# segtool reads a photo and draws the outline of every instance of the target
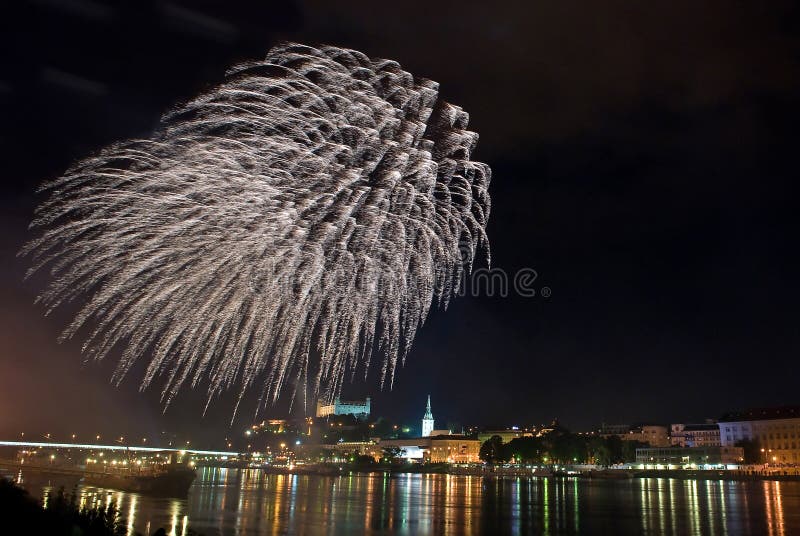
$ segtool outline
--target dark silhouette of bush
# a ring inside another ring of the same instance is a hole
[[[24,490],[8,480],[0,477],[0,518],[4,528],[3,533],[15,535],[90,536],[120,536],[126,534],[126,524],[115,504],[103,505],[92,508],[80,508],[77,503],[77,493],[65,494],[63,487],[54,495],[48,495],[46,508]]]
[[[65,493],[64,488],[60,488],[56,494],[48,494],[45,508],[41,501],[34,498],[25,490],[6,478],[0,477],[0,534],[12,536],[122,536],[127,533],[126,520],[121,515],[115,503],[81,508],[78,503],[78,494],[76,490],[69,494]],[[161,536],[166,534],[165,529],[159,528],[153,536]],[[188,536],[202,536],[189,528]],[[133,536],[143,536],[138,531]]]

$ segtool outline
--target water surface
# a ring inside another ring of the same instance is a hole
[[[190,529],[206,536],[266,534],[324,534],[328,535],[373,534],[573,534],[577,533],[630,534],[772,534],[777,535],[800,534],[800,482],[771,482],[686,481],[662,478],[603,481],[568,478],[513,478],[491,479],[474,476],[351,474],[335,477],[266,474],[260,470],[201,468],[187,499],[162,499],[86,486],[78,488],[84,501],[116,501],[126,519],[130,532],[150,533],[163,526],[172,536],[187,535]],[[33,476],[23,482],[35,494],[64,484],[68,489],[77,482],[37,481]]]

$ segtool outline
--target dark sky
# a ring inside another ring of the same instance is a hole
[[[372,394],[374,412],[416,424],[429,392],[438,423],[526,425],[556,418],[574,429],[587,429],[602,422],[675,422],[714,417],[730,409],[800,402],[797,382],[800,218],[796,209],[800,78],[800,13],[792,2],[613,1],[605,2],[279,2],[36,0],[4,12],[0,58],[0,175],[3,179],[0,306],[0,436],[77,433],[156,434],[164,430],[208,443],[227,434],[232,402],[224,397],[202,418],[203,393],[186,393],[163,415],[156,390],[138,393],[136,377],[117,387],[108,384],[113,363],[82,365],[78,342],[55,343],[71,312],[68,308],[47,319],[33,301],[44,280],[22,281],[27,262],[14,256],[26,239],[39,183],[62,173],[70,163],[118,139],[147,136],[170,105],[220,81],[231,63],[261,56],[280,39],[357,48],[370,56],[397,59],[409,72],[441,82],[441,97],[464,107],[481,139],[473,158],[491,164],[493,209],[489,229],[494,267],[513,273],[526,267],[537,270],[536,288],[551,287],[551,297],[463,297],[429,317],[391,391],[379,392],[376,377],[346,385],[345,398]],[[238,431],[253,416],[247,403],[234,428]],[[285,402],[267,413],[285,415]]]

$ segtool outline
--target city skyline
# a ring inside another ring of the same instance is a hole
[[[504,422],[500,419],[482,422],[450,416],[434,422],[431,412],[431,399],[428,395],[422,419],[393,419],[379,413],[371,414],[371,396],[365,401],[335,401],[328,405],[319,404],[315,415],[281,414],[273,418],[264,418],[246,423],[242,428],[230,427],[222,437],[216,430],[211,435],[163,430],[159,433],[143,434],[141,430],[128,428],[120,435],[120,428],[77,433],[73,430],[86,430],[79,420],[71,421],[65,426],[39,430],[29,427],[8,432],[2,439],[7,441],[38,442],[44,444],[63,444],[80,442],[95,444],[112,441],[122,445],[134,445],[149,450],[154,446],[173,448],[242,448],[247,444],[247,450],[252,450],[251,430],[268,425],[283,427],[287,425],[300,429],[315,423],[326,426],[330,419],[337,421],[343,416],[354,416],[357,422],[370,423],[370,427],[382,422],[405,437],[423,437],[442,434],[465,434],[469,437],[488,437],[493,432],[514,433],[514,437],[522,437],[523,433],[532,432],[545,433],[555,428],[577,434],[625,435],[629,438],[652,443],[649,433],[663,433],[665,437],[681,437],[689,433],[689,445],[682,440],[672,445],[694,446],[694,435],[698,436],[702,447],[705,430],[712,428],[716,430],[717,446],[722,436],[722,444],[732,445],[738,440],[751,438],[749,428],[741,435],[722,435],[722,426],[733,422],[800,418],[800,405],[769,407],[764,406],[729,410],[718,416],[698,419],[676,417],[666,420],[645,419],[636,421],[620,419],[598,422],[586,427],[574,427],[567,423],[559,421],[557,417],[539,422],[522,421]],[[647,428],[660,430],[655,432]]]

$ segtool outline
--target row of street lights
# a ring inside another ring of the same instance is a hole
[[[41,438],[45,439],[48,441],[53,441],[51,433],[41,434]],[[116,442],[121,444],[125,443],[125,436],[119,436],[119,438],[113,440]],[[147,437],[141,437],[141,444],[147,444],[148,440]],[[25,442],[25,432],[20,432],[20,440]],[[77,434],[72,433],[70,437],[73,442],[77,439]],[[99,443],[101,439],[101,434],[97,434],[95,437],[95,441]],[[184,443],[188,446],[190,445],[190,441],[188,440]],[[172,446],[174,442],[170,440],[168,446]]]
[[[777,461],[777,456],[771,455],[772,451],[772,449],[768,449],[762,448],[760,450],[762,454],[762,458],[767,464],[770,460],[770,457],[773,463]]]

